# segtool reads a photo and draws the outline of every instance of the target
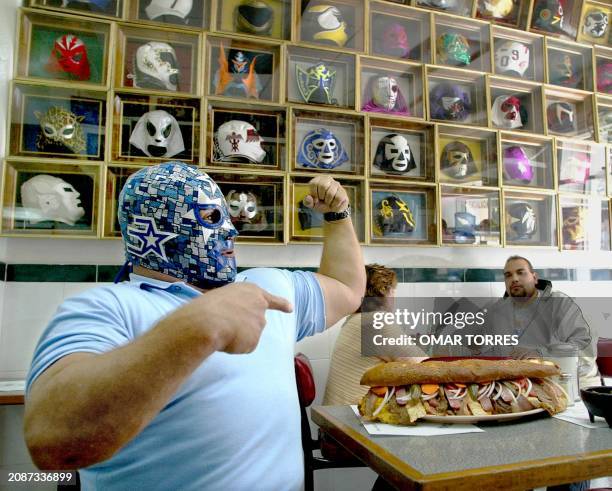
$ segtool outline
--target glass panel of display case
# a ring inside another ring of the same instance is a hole
[[[72,17],[63,16],[50,12],[42,13],[23,8],[20,12],[20,32],[16,62],[16,73],[18,77],[34,79],[55,80],[65,83],[78,83],[107,86],[108,82],[109,49],[111,26],[110,22],[87,20],[77,20]]]
[[[610,200],[606,199],[601,201],[601,234],[600,249],[604,251],[611,251],[611,229],[610,225],[611,221],[610,206]]]
[[[119,195],[124,186],[127,179],[130,175],[142,168],[137,166],[108,166],[106,169],[103,219],[102,234],[102,238],[121,238],[121,232],[118,217],[118,203]]]
[[[297,30],[298,42],[316,44],[345,51],[349,50],[364,51],[365,32],[364,23],[365,17],[364,0],[337,0],[332,3],[327,3],[316,0],[300,0],[299,5]]]
[[[604,144],[584,143],[557,139],[557,165],[558,187],[559,191],[602,195],[606,195],[606,150]]]
[[[360,78],[361,86],[359,106],[363,112],[378,113],[394,116],[424,118],[423,79],[423,70],[422,65],[403,63],[394,63],[373,58],[361,57],[360,62],[361,74]]]
[[[597,101],[598,120],[599,142],[602,143],[612,143],[612,99],[608,99],[598,96]]]
[[[475,125],[488,127],[486,84],[485,75],[456,69],[438,68],[427,66],[427,84],[429,100],[428,109],[430,120],[440,121],[464,125]]]
[[[396,59],[417,61],[423,63],[431,63],[430,35],[430,14],[419,10],[404,6],[392,5],[388,2],[370,1],[370,29],[369,54],[378,57],[388,57]]]
[[[210,2],[203,0],[173,1],[161,0],[131,0],[126,3],[127,9],[127,18],[132,21],[144,22],[160,24],[173,28],[178,28],[207,29],[209,24],[210,12]]]
[[[607,155],[608,168],[607,175],[607,192],[608,196],[612,196],[612,146],[608,146]]]
[[[290,39],[292,14],[291,9],[291,0],[269,0],[265,1],[259,0],[216,0],[217,20],[216,31],[246,34],[259,37],[269,37],[277,39]]]
[[[206,37],[207,68],[206,73],[208,95],[267,101],[278,101],[280,96],[280,45],[264,41],[253,42],[229,38],[213,37]]]
[[[602,223],[601,219],[602,215],[601,208],[602,200],[595,197],[584,197],[560,194],[559,196],[560,210],[560,217],[562,225],[562,249],[567,250],[599,250],[601,246],[602,234]]]
[[[580,41],[597,44],[612,46],[612,37],[610,34],[612,18],[612,5],[608,2],[602,1],[584,0],[581,19],[579,24],[578,39]]]
[[[565,87],[593,91],[592,47],[560,40],[546,39],[546,47],[548,74],[547,81],[551,84]]]
[[[285,109],[260,105],[240,104],[214,101],[209,98],[207,133],[208,165],[257,169],[280,170],[285,168],[286,114]]]
[[[544,133],[542,93],[540,84],[514,81],[490,77],[491,122],[494,128],[517,131],[525,131],[531,133]]]
[[[595,87],[597,91],[603,94],[612,95],[612,49],[606,49],[596,46],[595,51],[596,74]]]
[[[309,182],[314,176],[295,176],[290,177],[289,208],[290,242],[323,242],[323,215],[305,206],[303,202],[304,198],[309,195]],[[364,182],[360,180],[338,179],[339,183],[343,186],[347,193],[351,207],[351,218],[359,241],[364,243],[365,235],[365,205]]]
[[[370,189],[370,201],[371,205],[370,222],[370,242],[374,244],[423,245],[435,245],[437,241],[436,210],[436,188],[432,186],[414,186],[383,184],[373,184]]]
[[[284,217],[283,213],[284,195],[284,176],[225,173],[209,171],[209,175],[219,186],[225,197],[232,223],[238,232],[237,242],[274,243],[283,243]]]
[[[577,2],[572,0],[534,0],[532,4],[532,10],[530,30],[536,32],[550,36],[564,37],[573,40],[576,38],[580,17],[580,12],[581,2]]]
[[[286,93],[288,102],[336,106],[341,108],[350,109],[355,109],[355,56],[343,54],[334,51],[320,50],[299,47],[289,46],[288,51],[287,74],[287,84]]]
[[[541,137],[542,138],[507,132],[501,132],[503,186],[516,186],[533,188],[554,189],[553,172],[553,143],[551,138]]]
[[[103,160],[105,148],[106,108],[106,92],[23,84],[19,83],[13,87],[10,117],[9,154],[22,157],[53,158],[89,160]]]
[[[76,0],[30,0],[30,6],[37,6],[59,10],[65,13],[81,14],[95,16],[117,18],[122,16],[123,12],[123,0],[92,0],[88,1]]]
[[[141,28],[120,24],[118,30],[118,40],[116,44],[115,63],[115,87],[122,88],[128,88],[145,93],[158,92],[169,92],[183,94],[199,94],[200,90],[198,84],[200,35],[155,28]]]
[[[514,77],[532,81],[540,82],[544,81],[544,36],[496,26],[493,26],[494,55],[494,73],[506,77]]]
[[[472,15],[473,5],[473,0],[413,0],[415,6],[446,12],[454,14],[468,17]]]
[[[425,123],[417,123],[370,117],[370,155],[369,176],[373,178],[379,178],[403,180],[414,180],[430,182],[434,182],[435,177],[434,172],[434,125]]]
[[[500,0],[496,1],[486,0],[477,0],[476,15],[477,18],[487,20],[494,23],[499,24],[517,29],[526,29],[528,20],[530,0]]]
[[[538,194],[504,190],[504,204],[506,245],[517,246],[540,246],[557,247],[557,231],[556,196],[552,194]]]
[[[200,99],[169,97],[158,97],[139,94],[115,93],[114,103],[112,159],[116,161],[127,161],[142,165],[156,164],[170,159],[184,161],[191,164],[199,163],[200,147]]]
[[[328,173],[364,174],[365,164],[364,124],[363,117],[352,115],[345,115],[334,112],[316,111],[293,109],[291,113],[292,121],[292,149],[291,154],[292,170]]]
[[[490,186],[497,186],[499,182],[498,177],[497,144],[497,132],[490,130],[480,130],[447,125],[438,125],[438,165],[440,182],[465,185]]]
[[[500,234],[500,196],[498,190],[488,190],[473,188],[441,186],[441,213],[442,243],[446,245],[468,245],[497,246],[501,245]]]
[[[547,130],[549,135],[563,136],[586,140],[594,140],[595,135],[594,128],[592,95],[549,87],[544,89],[545,99]]]
[[[61,163],[38,163],[7,161],[4,166],[2,216],[2,235],[86,238],[97,238],[97,233],[100,171],[101,167],[97,165]]]
[[[439,14],[434,16],[435,36],[434,64],[465,68],[476,71],[491,72],[490,41],[490,26],[488,22],[463,19],[456,17]]]

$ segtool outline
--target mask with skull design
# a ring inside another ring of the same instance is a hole
[[[374,166],[390,174],[406,174],[417,167],[415,161],[413,153],[405,137],[399,134],[392,133],[384,136],[378,144],[374,160]]]
[[[376,76],[371,78],[368,84],[368,92],[370,99],[364,105],[362,110],[372,112],[380,112],[397,114],[410,115],[410,111],[396,79],[389,76]]]
[[[470,176],[475,173],[477,170],[471,150],[464,144],[458,141],[454,141],[447,144],[442,151],[441,162],[441,170],[448,176],[454,179],[463,179]]]
[[[257,195],[250,191],[238,191],[232,188],[226,195],[226,199],[230,216],[232,223],[236,228],[238,232],[242,232],[244,226],[252,223],[258,213]]]
[[[585,17],[583,30],[586,35],[596,38],[604,37],[608,28],[609,21],[608,14],[602,11],[598,10],[591,10]]]
[[[349,161],[349,157],[340,140],[330,131],[324,128],[309,131],[304,137],[300,145],[297,158],[297,163],[303,167],[309,168],[332,169],[336,168]]]
[[[129,142],[149,157],[173,157],[185,150],[183,139],[178,123],[175,118],[164,110],[156,110],[145,113],[138,121],[130,137]]]

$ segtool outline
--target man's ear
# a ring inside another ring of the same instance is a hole
[[[538,282],[539,278],[537,272],[534,271],[533,273],[535,280],[536,284]]]

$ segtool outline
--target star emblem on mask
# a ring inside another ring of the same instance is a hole
[[[160,257],[163,261],[168,262],[164,246],[166,242],[176,237],[179,234],[170,233],[158,230],[155,221],[150,217],[141,217],[134,217],[133,224],[127,227],[127,235],[136,240],[139,245],[128,244],[128,249],[130,253],[140,257],[144,257],[148,254],[152,253]]]

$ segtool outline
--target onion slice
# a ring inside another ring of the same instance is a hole
[[[387,388],[387,392],[382,402],[378,407],[373,413],[372,417],[376,417],[384,407],[393,395],[395,391],[395,386],[393,386],[390,391],[388,387]]]

